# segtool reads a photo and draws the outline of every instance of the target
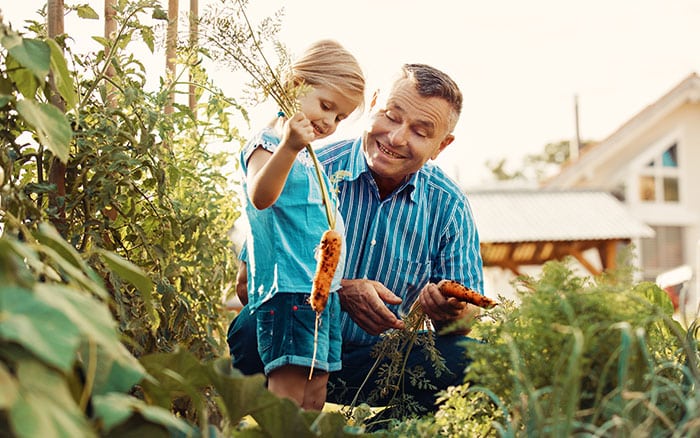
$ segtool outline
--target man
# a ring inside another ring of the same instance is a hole
[[[476,312],[473,306],[442,296],[435,284],[442,279],[455,280],[476,291],[483,292],[483,276],[478,235],[467,199],[456,184],[447,177],[441,169],[427,162],[437,157],[454,140],[453,131],[461,111],[462,95],[454,81],[441,71],[423,64],[405,64],[388,92],[375,94],[370,106],[370,123],[361,138],[330,144],[316,152],[331,180],[336,180],[341,213],[346,225],[347,257],[340,298],[343,314],[343,369],[331,374],[328,401],[348,405],[362,386],[375,361],[371,353],[381,334],[391,329],[404,329],[402,315],[406,315],[414,302],[418,301],[438,332],[455,322],[472,318]],[[434,410],[435,392],[448,386],[462,383],[466,361],[463,331],[435,336],[435,346],[440,352],[450,372],[437,373],[421,348],[412,348],[406,368],[420,366],[432,386],[405,384],[404,389],[423,407]],[[250,341],[255,324],[244,309],[231,325],[228,338],[234,365],[247,375],[258,372],[257,348]],[[375,385],[371,377],[358,399],[364,402]],[[384,404],[388,399],[374,399],[375,404]]]

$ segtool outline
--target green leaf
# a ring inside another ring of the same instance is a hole
[[[83,287],[87,290],[103,298],[107,298],[109,295],[102,284],[100,278],[96,281],[85,274],[85,272],[76,267],[62,257],[52,248],[44,245],[41,249],[42,254],[55,263],[57,269],[63,276],[68,278],[79,285]],[[49,260],[45,259],[41,259],[44,261],[38,262],[45,266],[52,266],[47,264]],[[33,265],[37,265],[37,261],[34,261]]]
[[[8,95],[0,95],[0,108],[4,108],[12,99],[12,97]]]
[[[51,51],[51,71],[52,71],[57,90],[66,103],[66,108],[70,109],[76,106],[78,102],[78,98],[73,81],[73,78],[67,67],[66,61],[61,48],[52,38],[47,41]]]
[[[109,47],[110,45],[110,40],[106,38],[99,36],[92,36],[92,39],[99,43],[103,46],[105,47]]]
[[[99,414],[103,412],[106,414],[104,418],[106,427],[110,428],[117,424],[113,421],[123,417],[125,411],[136,412],[140,413],[146,420],[166,427],[188,436],[193,436],[194,432],[193,428],[186,422],[177,417],[168,410],[157,406],[150,406],[146,404],[141,400],[130,396],[114,393],[94,398],[96,410]],[[115,409],[117,415],[113,415],[109,410],[110,408]]]
[[[7,75],[14,84],[18,91],[24,96],[28,98],[33,98],[42,81],[36,78],[30,70],[20,65],[18,61],[9,54],[6,58]]]
[[[17,109],[21,116],[30,124],[34,127],[41,143],[48,147],[63,163],[67,162],[69,155],[69,146],[72,136],[72,132],[71,127],[64,114],[56,107],[52,105],[44,103],[38,103],[28,99],[17,101]]]
[[[97,346],[97,353],[96,357],[97,363],[93,390],[92,394],[105,394],[111,392],[126,392],[146,376],[146,372],[136,358],[125,348],[123,344],[119,343],[113,349],[109,349],[102,346]],[[90,347],[86,344],[81,351],[84,357],[88,357]]]
[[[237,424],[245,415],[252,415],[269,436],[291,436],[298,437],[315,436],[309,429],[311,421],[303,415],[303,411],[289,399],[280,399],[266,389],[264,385],[265,377],[261,374],[253,376],[242,376],[237,370],[233,369],[229,358],[221,358],[210,363],[201,363],[190,351],[179,349],[173,353],[160,353],[144,356],[140,360],[154,380],[144,380],[141,385],[147,397],[160,406],[169,406],[173,397],[184,393],[190,395],[196,401],[202,389],[212,384],[221,397],[228,414],[228,419],[231,424]]]
[[[34,233],[34,237],[41,243],[53,249],[64,259],[79,269],[86,270],[90,269],[75,248],[66,242],[54,227],[48,223],[41,223],[39,227],[38,231]]]
[[[83,259],[74,247],[64,240],[52,224],[48,223],[40,223],[38,231],[34,233],[34,237],[41,243],[47,247],[53,249],[60,258],[68,262],[80,270],[80,272],[71,271],[74,277],[87,287],[90,291],[103,298],[107,298],[108,296],[101,278]],[[64,267],[66,266],[55,257],[52,257]],[[51,253],[46,255],[52,256]]]
[[[153,283],[149,277],[136,265],[114,253],[100,249],[98,252],[107,264],[116,274],[136,287],[141,293],[150,314],[154,312],[152,305],[152,299]]]
[[[0,265],[4,268],[8,268],[15,271],[15,273],[21,275],[23,280],[20,284],[33,284],[35,280],[34,275],[29,271],[40,272],[46,272],[45,265],[42,261],[37,253],[28,245],[6,235],[4,235],[0,242],[0,253],[4,259],[2,261],[4,265]]]
[[[250,376],[243,376],[232,367],[230,358],[223,358],[213,363],[213,371],[211,380],[220,395],[228,413],[229,422],[236,424],[244,417],[253,412],[265,410],[271,406],[279,403],[279,399],[265,388],[265,377],[261,374]]]
[[[10,96],[9,95],[13,94],[13,83],[8,78],[4,76],[0,76],[0,94],[6,95]]]
[[[93,393],[105,393],[113,391],[126,391],[144,377],[145,371],[136,358],[128,352],[120,340],[116,323],[107,305],[86,294],[81,293],[66,286],[53,284],[39,283],[35,285],[35,293],[42,301],[68,317],[78,329],[85,339],[91,339],[94,343],[93,348],[98,348],[96,357],[97,363]],[[90,358],[90,352],[86,342],[82,352],[82,358]]]
[[[34,293],[16,286],[0,287],[0,338],[9,341],[16,342],[41,359],[63,371],[70,370],[75,359],[75,354],[80,341],[78,328],[65,315],[35,297]]]
[[[77,12],[79,17],[85,19],[99,19],[99,16],[95,10],[88,5],[86,4],[82,4],[84,5],[79,5],[77,8]]]
[[[311,430],[319,436],[338,436],[340,431],[343,431],[347,423],[345,416],[339,412],[332,412],[322,411],[316,416],[312,424]],[[313,413],[307,412],[307,415]],[[345,434],[340,435],[340,436],[344,436]]]
[[[0,363],[0,388],[3,388],[0,392],[0,411],[7,410],[8,407],[12,406],[18,395],[18,383],[10,372],[3,363]]]
[[[158,6],[153,9],[152,18],[158,20],[168,20],[168,17],[167,12],[160,7]]]
[[[92,402],[96,417],[102,419],[104,429],[107,433],[116,426],[122,423],[132,416],[134,412],[132,404],[129,400],[123,400],[131,397],[121,394],[110,393],[103,395],[94,395]]]
[[[34,39],[26,39],[14,34],[8,34],[0,38],[0,42],[17,61],[32,72],[37,79],[44,81],[49,72],[51,55],[49,46],[46,42]]]
[[[17,363],[17,374],[20,385],[20,392],[19,396],[9,412],[9,419],[15,436],[22,437],[92,437],[96,436],[90,425],[72,397],[63,375],[33,360],[24,360]]]
[[[664,314],[670,317],[674,314],[674,310],[673,304],[667,292],[662,289],[656,284],[649,282],[642,282],[634,286],[635,292],[640,294],[652,303]]]
[[[110,348],[115,348],[120,343],[117,330],[117,323],[114,319],[106,304],[98,301],[89,295],[60,284],[37,283],[34,288],[37,299],[66,316],[84,336],[90,338],[99,345]]]
[[[267,432],[268,436],[276,437],[281,436],[306,437],[313,437],[318,436],[310,431],[310,424],[304,415],[304,412],[293,402],[289,398],[277,399],[277,402],[270,405],[263,409],[251,413],[251,415],[262,429]]]
[[[203,363],[189,351],[179,348],[173,353],[156,353],[147,355],[140,358],[141,363],[147,371],[155,380],[144,380],[142,384],[143,390],[154,403],[164,407],[170,406],[173,394],[187,393],[195,399],[199,396],[198,389],[210,385],[209,365]]]
[[[154,54],[155,46],[155,37],[152,28],[148,27],[145,27],[141,29],[141,36],[143,41],[147,46],[150,52]]]

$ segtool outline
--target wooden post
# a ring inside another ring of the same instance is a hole
[[[117,0],[104,0],[104,14],[105,18],[104,29],[104,38],[111,42],[116,37],[117,25],[115,17],[116,13],[114,8]],[[106,103],[109,108],[116,108],[116,98],[114,88],[108,81],[106,87],[107,101]],[[115,71],[111,63],[110,63],[105,73],[108,78],[114,77]],[[107,59],[110,54],[107,48],[105,48],[105,59]]]
[[[198,0],[190,0],[189,31],[191,49],[196,53],[196,49],[198,45]],[[196,107],[197,101],[195,92],[196,88],[194,84],[194,77],[190,71],[189,78],[189,91],[188,95],[189,99],[189,107],[193,114],[195,119],[197,118]]]
[[[617,256],[617,248],[620,240],[615,239],[611,240],[607,240],[601,243],[598,247],[599,254],[603,266],[603,270],[607,271],[616,268]]]
[[[66,168],[66,164],[61,162],[56,156],[51,161],[49,172],[49,183],[54,184],[56,188],[55,191],[49,193],[49,209],[56,211],[56,216],[52,219],[52,223],[61,234],[65,236],[66,226],[66,217],[64,201],[66,193],[65,180]],[[47,8],[48,30],[48,34],[49,38],[54,38],[64,33],[64,0],[48,0]],[[56,89],[55,83],[52,73],[49,74],[50,96],[50,102],[65,113],[65,104]]]
[[[168,22],[166,40],[166,77],[169,83],[175,80],[176,75],[177,53],[178,18],[179,0],[168,0]],[[166,105],[164,110],[165,114],[172,114],[174,111],[174,89],[170,91]]]

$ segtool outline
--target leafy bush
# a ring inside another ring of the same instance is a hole
[[[174,115],[163,114],[162,105],[173,84],[169,83],[153,93],[145,90],[146,69],[127,47],[140,36],[152,47],[152,29],[139,24],[147,13],[159,9],[155,2],[118,2],[117,18],[121,25],[114,41],[97,38],[105,47],[96,53],[72,53],[63,44],[67,36],[47,39],[42,25],[33,22],[27,36],[0,22],[0,142],[1,193],[0,230],[20,258],[5,266],[15,266],[23,276],[1,284],[11,288],[20,280],[28,282],[24,290],[52,288],[43,283],[60,285],[62,290],[74,291],[73,283],[99,298],[119,328],[120,352],[136,364],[123,345],[135,356],[185,348],[203,360],[221,356],[226,315],[222,310],[222,299],[237,273],[227,234],[237,216],[235,197],[222,170],[228,154],[208,151],[210,141],[235,141],[238,132],[229,123],[231,104],[221,93],[199,104],[206,121],[198,122],[188,107],[179,106]],[[61,353],[64,373],[87,357],[75,352],[78,335],[90,337],[88,333],[77,333],[67,323],[59,327],[76,336]],[[5,357],[10,375],[21,383],[36,376],[17,374],[15,348]],[[19,333],[40,330],[41,316],[26,320]],[[197,74],[201,87],[217,93],[200,68]],[[118,381],[121,389],[133,387],[142,374]],[[36,380],[56,383],[45,391],[60,390],[61,380]],[[85,389],[85,401],[104,394]],[[17,340],[5,333],[0,339],[3,346]],[[9,304],[9,292],[3,289],[3,313]],[[186,401],[181,413],[193,418]],[[50,222],[53,234],[40,230]],[[60,101],[66,113],[53,103]],[[57,249],[61,257],[51,257]]]
[[[100,278],[83,260],[81,256],[49,224],[42,224],[34,234],[22,226],[24,243],[6,234],[0,237],[0,379],[2,386],[0,401],[0,429],[12,436],[95,436],[97,431],[107,433],[130,417],[139,417],[143,420],[133,420],[135,425],[165,432],[169,428],[192,434],[192,427],[185,422],[172,416],[167,409],[149,405],[125,394],[146,375],[143,367],[126,349],[121,341],[116,322],[105,303],[109,297]],[[106,254],[95,254],[107,257],[108,263],[119,263],[122,274],[138,283],[148,285],[148,279],[126,261]]]
[[[202,358],[211,358],[223,352],[222,298],[235,278],[236,268],[227,233],[238,216],[236,198],[222,170],[229,154],[209,152],[208,145],[213,141],[228,142],[237,139],[237,130],[229,124],[231,104],[220,94],[199,104],[206,121],[197,122],[189,108],[180,104],[172,115],[163,114],[162,107],[174,84],[166,83],[156,92],[147,92],[145,67],[128,48],[140,36],[152,45],[152,29],[139,24],[138,18],[157,8],[150,2],[121,2],[116,14],[121,26],[114,41],[97,38],[105,47],[96,53],[69,53],[76,71],[70,71],[57,41],[41,37],[42,29],[36,27],[36,39],[12,33],[13,45],[4,55],[5,104],[0,113],[5,122],[1,163],[7,175],[2,209],[31,228],[41,221],[50,220],[65,239],[84,255],[96,247],[111,251],[139,266],[156,284],[154,307],[149,308],[144,297],[98,258],[88,258],[88,262],[102,278],[113,299],[112,309],[119,322],[121,331],[137,342],[130,346],[136,354],[172,350],[182,344]],[[49,85],[47,74],[49,70],[65,87],[59,89],[68,109],[65,116],[47,101]],[[216,92],[200,68],[201,87]],[[57,179],[54,174],[56,158],[66,163]],[[61,194],[56,180],[66,188]],[[39,108],[29,113],[27,105]],[[17,232],[11,225],[5,232]],[[66,131],[65,137],[52,134]]]
[[[484,320],[475,327],[487,342],[470,348],[469,353],[473,361],[468,370],[468,380],[481,388],[487,388],[493,399],[503,410],[506,419],[499,428],[501,434],[516,435],[522,432],[542,436],[566,436],[583,431],[658,436],[689,436],[700,428],[697,419],[699,415],[697,325],[686,331],[672,318],[673,307],[665,292],[652,283],[633,284],[631,273],[625,269],[593,279],[576,276],[567,263],[551,262],[545,265],[540,278],[523,278],[520,283],[521,305],[506,304],[491,312],[492,321]]]

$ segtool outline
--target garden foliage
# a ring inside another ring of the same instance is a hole
[[[568,262],[548,262],[538,278],[521,278],[518,283],[520,304],[505,301],[476,324],[472,333],[486,342],[470,346],[468,354],[473,361],[468,369],[467,384],[444,395],[444,402],[434,419],[421,421],[434,427],[432,432],[464,430],[459,421],[451,421],[446,415],[466,397],[474,401],[466,410],[475,412],[467,422],[482,422],[489,409],[484,407],[484,398],[491,400],[492,436],[570,436],[579,434],[597,436],[696,436],[700,428],[700,406],[697,320],[686,329],[673,318],[673,307],[665,292],[652,283],[634,283],[630,269],[622,268],[595,278],[577,275]]]
[[[197,116],[189,107],[176,104],[173,115],[161,111],[178,78],[163,79],[155,91],[148,91],[145,67],[130,48],[137,43],[154,50],[158,35],[147,19],[166,15],[154,1],[117,1],[118,32],[114,39],[95,38],[103,47],[93,53],[73,53],[67,34],[50,40],[40,22],[32,22],[20,33],[0,20],[0,429],[4,436],[363,436],[368,408],[360,405],[349,420],[338,412],[306,412],[266,391],[263,376],[242,377],[232,366],[223,345],[229,316],[221,305],[236,273],[227,233],[237,218],[239,207],[222,169],[229,156],[208,150],[210,142],[234,144],[241,139],[230,117],[246,111],[216,88],[198,61],[207,51],[181,46],[182,61],[191,67],[199,90]],[[486,342],[470,344],[469,383],[443,393],[436,413],[395,419],[375,434],[391,436],[696,436],[700,431],[698,324],[682,326],[672,319],[672,307],[663,291],[648,283],[636,284],[625,269],[593,279],[576,275],[565,262],[546,264],[541,277],[521,279],[519,304],[504,301],[473,326],[472,335]],[[65,193],[58,193],[54,163],[64,164]],[[377,374],[384,382],[396,382],[391,373],[405,373],[402,368],[381,368]],[[401,401],[401,386],[387,383],[383,395]],[[393,345],[410,348],[419,342],[394,334]],[[87,6],[69,8],[87,19],[99,15]],[[267,20],[257,36],[270,36],[279,26]],[[59,95],[63,109],[53,104]]]

